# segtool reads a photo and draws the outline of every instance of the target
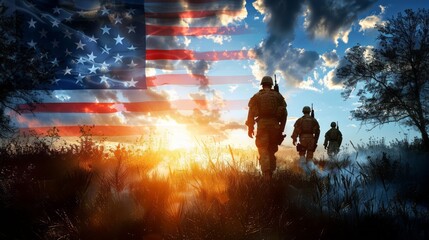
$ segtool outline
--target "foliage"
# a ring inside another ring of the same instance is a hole
[[[398,141],[390,145],[377,141],[355,147],[361,151],[359,155],[350,154],[342,159],[325,161],[323,169],[319,168],[307,175],[299,168],[296,160],[290,156],[276,172],[271,184],[265,183],[259,172],[255,170],[257,165],[254,157],[249,151],[207,143],[201,144],[201,149],[185,150],[167,150],[145,146],[108,145],[105,139],[97,140],[91,135],[91,128],[82,127],[82,135],[75,144],[56,137],[56,130],[50,130],[45,136],[29,135],[4,141],[0,148],[1,159],[0,164],[0,234],[1,238],[26,239],[317,239],[379,239],[427,239],[429,235],[426,227],[429,222],[427,179],[423,169],[427,169],[427,154],[411,147],[412,143]],[[388,151],[384,153],[375,151],[377,148]],[[153,146],[151,142],[142,143]]]
[[[424,146],[429,150],[428,124],[429,120],[429,10],[421,9],[415,12],[409,9],[404,14],[400,13],[377,27],[379,33],[378,40],[378,46],[354,46],[348,50],[337,71],[337,77],[343,81],[345,89],[342,94],[344,98],[348,98],[355,89],[360,88],[356,93],[361,105],[351,112],[354,118],[375,126],[391,122],[399,123],[416,128],[421,133]]]
[[[35,89],[46,89],[47,85],[50,84],[54,76],[52,66],[43,50],[29,45],[30,40],[26,41],[24,34],[20,29],[25,29],[22,19],[17,13],[9,13],[3,5],[0,10],[0,105],[0,137],[4,137],[14,131],[11,121],[11,113],[20,114],[26,111],[34,110],[34,103],[40,102],[40,91],[32,91]]]

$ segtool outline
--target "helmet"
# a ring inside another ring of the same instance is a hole
[[[308,106],[304,106],[302,110],[303,113],[310,113],[311,112],[311,108]]]
[[[273,79],[269,76],[264,76],[261,81],[261,85],[267,84],[269,85],[273,85]]]
[[[335,122],[331,122],[330,126],[332,127],[336,127],[336,123]]]

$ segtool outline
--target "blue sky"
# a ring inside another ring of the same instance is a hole
[[[201,51],[220,50],[253,49],[259,49],[257,60],[238,61],[223,61],[211,64],[206,73],[210,75],[254,75],[253,85],[243,84],[223,86],[210,86],[209,90],[213,94],[207,98],[217,97],[225,99],[248,99],[259,89],[258,83],[262,76],[276,74],[280,84],[280,89],[287,102],[289,115],[286,128],[287,140],[282,144],[291,145],[290,137],[295,120],[302,115],[301,111],[303,106],[314,104],[316,116],[320,124],[322,133],[319,143],[323,142],[323,135],[328,129],[332,121],[338,122],[346,143],[351,141],[355,144],[365,143],[371,138],[385,138],[387,143],[397,138],[403,139],[407,133],[408,139],[418,135],[416,131],[398,124],[390,124],[375,128],[369,125],[361,125],[360,121],[351,120],[350,113],[357,105],[357,99],[352,95],[347,101],[341,97],[341,85],[330,80],[333,75],[338,62],[343,56],[346,49],[357,44],[366,45],[376,45],[377,32],[374,28],[374,23],[380,23],[408,8],[414,9],[428,7],[428,2],[423,0],[401,1],[343,1],[319,1],[307,1],[314,2],[313,8],[304,1],[291,1],[284,1],[284,5],[298,6],[299,10],[293,11],[287,6],[282,10],[281,1],[246,1],[247,15],[231,20],[231,22],[248,25],[249,33],[242,35],[234,35],[229,38],[191,40],[190,45]],[[246,117],[246,110],[222,112],[222,120],[243,124]],[[234,133],[232,142],[244,144],[253,144],[253,139],[246,139],[246,133],[243,129]],[[175,87],[166,87],[166,90],[178,95],[187,91],[182,91]],[[269,39],[273,41],[268,45]],[[295,13],[295,19],[291,13]]]
[[[317,53],[319,58],[316,62],[310,58],[308,68],[295,75],[298,79],[293,81],[282,72],[280,67],[274,70],[280,83],[281,92],[286,99],[289,113],[286,132],[289,137],[293,130],[295,119],[301,116],[301,110],[303,106],[313,104],[316,112],[316,117],[321,125],[322,135],[318,143],[323,142],[323,135],[328,129],[331,121],[338,122],[346,142],[351,141],[355,144],[365,142],[370,138],[385,138],[387,143],[397,138],[402,140],[406,133],[410,139],[419,134],[413,130],[399,124],[390,124],[375,128],[369,125],[361,125],[360,121],[351,120],[350,111],[355,108],[357,101],[353,96],[346,100],[341,97],[341,85],[334,86],[327,82],[329,72],[334,70],[337,62],[333,62],[329,66],[322,56],[330,52],[329,56],[338,58],[337,61],[343,56],[346,49],[357,44],[366,45],[375,45],[377,32],[373,27],[375,22],[380,23],[408,8],[416,9],[429,7],[429,2],[421,0],[405,1],[397,1],[365,1],[369,4],[359,12],[347,13],[353,15],[346,19],[348,24],[334,23],[338,29],[346,32],[339,38],[334,37],[335,31],[310,38],[309,30],[305,31],[305,16],[302,10],[292,28],[287,30],[292,36],[284,36],[290,47],[280,48],[276,51],[287,51],[292,49]],[[235,37],[232,41],[222,44],[228,48],[236,43],[240,47],[253,48],[267,40],[271,34],[268,26],[270,20],[266,18],[270,13],[268,7],[262,5],[258,11],[249,1],[245,4],[248,12],[247,17],[243,20],[252,30],[251,34]],[[244,86],[238,86],[234,93],[249,97],[257,90],[257,82],[264,73],[254,61],[248,61],[249,66],[242,66],[242,74],[252,73],[255,77],[253,88],[239,89]],[[246,114],[240,112],[241,116],[235,116],[234,120],[243,122]],[[284,66],[290,66],[293,58],[281,60],[285,61]],[[228,72],[234,71],[226,66],[221,68]],[[290,145],[290,137],[282,144]],[[264,71],[271,75],[273,71]],[[363,1],[356,1],[358,6]],[[305,3],[301,7],[306,8]],[[251,66],[255,68],[252,72]],[[333,1],[338,3],[342,1]]]
[[[255,57],[251,59],[210,62],[201,61],[172,63],[174,67],[172,71],[154,67],[157,63],[146,62],[146,76],[170,73],[190,73],[208,76],[249,76],[249,83],[244,84],[208,85],[203,82],[192,86],[179,86],[165,85],[150,89],[145,96],[155,96],[159,99],[206,99],[215,101],[248,100],[259,88],[259,81],[265,75],[276,75],[279,82],[281,94],[285,97],[289,114],[286,129],[287,139],[283,145],[291,145],[290,137],[295,120],[302,115],[301,111],[303,106],[313,104],[322,132],[319,144],[323,141],[323,136],[332,121],[338,122],[343,133],[345,142],[364,143],[371,137],[379,138],[384,137],[388,143],[396,138],[402,139],[406,133],[410,139],[418,135],[414,130],[397,124],[391,124],[380,127],[366,126],[357,121],[350,119],[350,111],[356,107],[357,99],[352,95],[347,101],[341,97],[341,84],[337,82],[334,76],[336,66],[348,48],[357,44],[366,45],[376,45],[377,32],[374,28],[374,23],[380,23],[406,9],[428,8],[429,4],[426,0],[395,1],[357,0],[342,1],[320,0],[283,0],[260,0],[254,1],[237,0],[231,1],[207,2],[212,8],[224,5],[239,11],[235,15],[221,14],[209,19],[184,19],[176,25],[192,27],[205,26],[210,24],[226,26],[243,26],[247,29],[244,34],[194,37],[196,36],[151,36],[146,38],[147,49],[162,47],[170,49],[187,48],[197,51],[222,51],[243,50],[250,51]],[[179,112],[166,117],[182,125],[195,136],[219,134],[236,145],[253,145],[253,140],[248,138],[244,124],[247,114],[245,106],[240,110],[204,111],[200,113]],[[71,124],[107,124],[140,125],[158,123],[150,113],[133,113],[122,111],[112,114],[95,114],[83,116],[79,114],[45,113],[21,116],[18,121],[18,126],[23,127],[34,125]],[[94,91],[77,94],[71,91],[54,91],[54,102],[77,102],[82,101],[95,102],[134,101],[143,99],[141,92],[132,90],[107,94]],[[145,2],[145,11],[169,11],[163,4]],[[106,6],[95,1],[88,9],[101,15]],[[89,37],[80,39],[89,46],[93,44],[99,48],[101,43],[91,43]],[[161,23],[154,19],[146,19],[146,24]],[[77,5],[84,9],[86,1],[76,1]],[[163,119],[161,126],[171,128]],[[29,24],[28,31],[34,31]],[[192,6],[202,7],[193,4],[181,8]],[[93,61],[92,65],[101,64]],[[58,17],[54,12],[53,17]]]

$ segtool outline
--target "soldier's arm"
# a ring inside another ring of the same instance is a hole
[[[296,143],[297,139],[297,138],[299,135],[301,130],[300,123],[301,119],[297,119],[297,120],[294,125],[294,129],[292,134],[291,137],[293,141],[293,143]]]
[[[323,144],[326,149],[327,144],[328,146],[328,142],[329,136],[328,138],[329,134],[328,136],[329,133],[329,129],[325,134],[324,144]]]
[[[314,118],[315,122],[314,132],[315,136],[315,142],[317,143],[318,140],[320,135],[320,127],[318,121],[315,119]]]
[[[283,97],[279,94],[280,96],[281,115],[280,122],[280,128],[281,132],[284,132],[285,127],[287,120],[288,113],[287,110],[287,106],[286,102]]]
[[[338,141],[339,145],[341,145],[343,138],[342,139],[342,134],[338,129],[339,137]]]
[[[247,119],[245,124],[250,128],[253,129],[254,127],[256,115],[256,100],[254,95],[249,101],[248,106],[249,107]]]

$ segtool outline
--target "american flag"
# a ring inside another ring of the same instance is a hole
[[[50,84],[51,97],[46,96],[43,103],[37,105],[33,113],[24,114],[17,119],[18,125],[23,129],[31,129],[42,134],[55,125],[63,136],[75,136],[80,134],[79,125],[95,125],[93,134],[109,136],[144,134],[144,126],[152,124],[151,118],[166,116],[181,119],[198,114],[245,109],[248,99],[228,99],[216,95],[211,87],[218,85],[249,84],[256,80],[250,75],[210,75],[216,62],[227,61],[247,61],[253,57],[248,50],[238,49],[225,49],[213,42],[248,33],[246,26],[236,19],[246,13],[245,1],[186,0],[182,1],[164,0],[84,1],[60,0],[54,1],[40,0],[30,1],[20,0],[7,3],[22,16],[25,24],[23,29],[27,46],[34,49],[54,67],[55,75]],[[189,111],[191,115],[182,114],[181,111]],[[172,89],[176,90],[175,94],[170,94]],[[177,92],[188,91],[185,95]]]

